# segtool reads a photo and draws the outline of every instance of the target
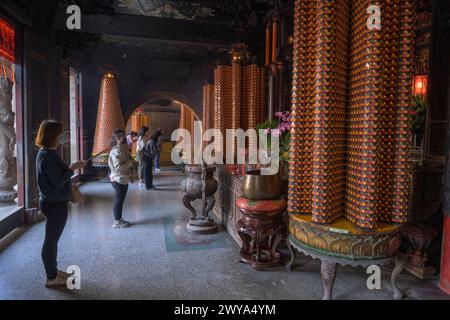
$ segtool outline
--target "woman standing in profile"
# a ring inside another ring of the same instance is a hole
[[[122,218],[123,205],[128,191],[128,186],[130,179],[131,169],[135,160],[131,157],[130,151],[127,145],[127,140],[124,130],[116,129],[113,134],[112,141],[113,147],[109,155],[108,163],[110,170],[110,179],[115,191],[115,198],[113,210],[115,220],[112,228],[126,228],[130,226],[130,223]]]
[[[145,175],[143,157],[143,150],[145,146],[149,139],[149,128],[145,126],[143,126],[140,130],[138,134],[138,138],[136,148],[136,159],[138,162],[138,171],[139,187],[143,187],[145,179]]]
[[[45,286],[49,288],[66,285],[67,279],[70,275],[57,269],[57,254],[58,242],[66,224],[68,212],[68,203],[71,199],[72,193],[72,189],[71,178],[76,170],[86,167],[86,162],[82,161],[78,161],[68,166],[59,156],[56,150],[59,145],[65,144],[67,139],[63,131],[63,127],[61,123],[53,120],[46,120],[41,123],[39,128],[35,143],[40,149],[37,155],[36,162],[37,181],[39,192],[40,210],[46,218],[45,234],[45,238],[41,254],[47,277]]]

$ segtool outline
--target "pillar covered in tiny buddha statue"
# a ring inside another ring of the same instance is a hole
[[[450,215],[444,215],[444,230],[442,248],[441,266],[440,271],[440,283],[439,285],[442,290],[449,294],[450,294]]]
[[[447,159],[446,173],[444,189],[443,214],[443,226],[442,244],[441,257],[440,276],[440,280],[439,285],[442,290],[450,295],[450,200],[450,163]],[[449,144],[450,142],[446,142]]]
[[[411,130],[413,63],[415,36],[414,30],[415,0],[397,0],[375,1],[374,6],[382,12],[384,18],[381,28],[367,26],[369,0],[310,1],[295,0],[292,102],[292,118],[288,206],[290,217],[290,241],[295,249],[322,261],[322,278],[325,290],[323,299],[331,299],[331,292],[335,277],[337,264],[358,266],[381,265],[396,258],[400,243],[399,225],[406,222],[411,171],[408,166],[408,155]],[[403,296],[394,283],[402,268],[402,262],[396,259],[396,265],[392,277],[395,299]]]

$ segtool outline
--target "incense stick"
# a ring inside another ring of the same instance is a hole
[[[92,160],[97,157],[103,153],[104,153],[108,150],[112,148],[111,147],[107,147],[91,157],[84,162],[88,162]]]

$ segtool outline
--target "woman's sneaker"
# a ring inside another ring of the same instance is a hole
[[[63,272],[58,272],[56,278],[54,279],[47,279],[46,284],[45,282],[45,287],[48,288],[60,287],[67,286],[67,281],[68,277],[65,276]]]
[[[62,276],[68,278],[74,274],[75,273],[70,273],[72,274],[62,271],[58,270],[57,273],[57,274]]]
[[[130,222],[123,219],[119,220],[124,224],[130,226],[131,226],[131,223]]]
[[[114,223],[112,227],[115,228],[128,228],[130,225],[130,223],[122,219],[120,220],[118,220],[114,221]]]

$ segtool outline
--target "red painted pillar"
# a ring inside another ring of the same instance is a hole
[[[442,253],[440,273],[440,283],[439,285],[442,290],[450,295],[450,215],[444,214],[444,228],[443,232]]]

